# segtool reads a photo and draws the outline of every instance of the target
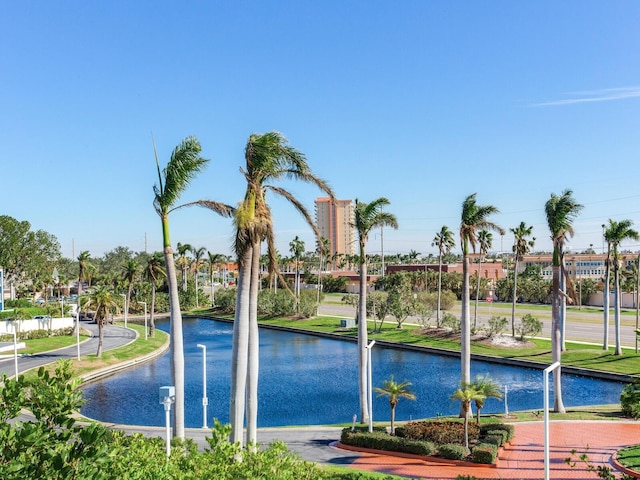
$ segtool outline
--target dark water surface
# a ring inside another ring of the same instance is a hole
[[[259,427],[350,422],[354,414],[359,413],[357,378],[357,346],[353,343],[260,328]],[[379,386],[393,374],[396,381],[410,381],[418,400],[400,399],[396,412],[398,421],[458,413],[459,405],[449,398],[458,386],[460,375],[460,358],[405,351],[374,346],[372,353],[373,385]],[[185,370],[185,423],[187,427],[202,427],[202,351],[195,344],[205,344],[207,348],[207,366],[208,426],[214,417],[226,424],[229,418],[230,370],[232,324],[206,319],[184,319]],[[164,410],[158,399],[159,387],[171,384],[169,353],[156,360],[88,385],[83,389],[86,402],[81,411],[86,416],[107,422],[159,426],[164,425]],[[475,361],[471,361],[471,376],[488,373],[498,382],[508,387],[508,411],[543,408],[542,371]],[[563,397],[565,406],[618,403],[623,384],[614,382],[563,374]],[[390,412],[387,397],[377,398],[374,392],[374,421],[388,420]],[[488,398],[483,413],[505,413],[504,401]],[[169,323],[158,322],[158,328],[168,332]]]

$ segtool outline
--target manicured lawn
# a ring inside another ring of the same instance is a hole
[[[617,459],[622,465],[635,471],[640,471],[640,445],[636,445],[622,449],[617,452]]]

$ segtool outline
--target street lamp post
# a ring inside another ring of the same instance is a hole
[[[165,416],[166,438],[166,456],[169,457],[171,449],[171,427],[170,416],[171,404],[175,402],[175,386],[164,386],[159,388],[159,403],[164,406]]]
[[[207,392],[207,385],[206,362],[206,345],[201,344],[197,344],[198,348],[202,349],[203,361],[203,396],[202,400],[203,412],[203,427],[201,428],[207,429],[207,407],[208,403]]]
[[[543,371],[543,385],[544,397],[543,401],[544,409],[544,479],[549,480],[550,467],[549,448],[549,374],[561,366],[560,362],[555,362],[545,369]]]
[[[372,369],[371,354],[372,348],[377,341],[373,340],[366,346],[367,352],[367,360],[368,380],[367,384],[368,398],[369,422],[368,428],[369,432],[373,432],[373,424],[372,391]]]
[[[141,301],[137,302],[144,305],[144,313],[145,331],[145,340],[149,339],[148,338],[147,319],[147,303],[143,301]]]
[[[124,294],[120,294],[124,299],[124,309],[125,307],[124,316],[124,324],[125,328],[127,327],[128,313],[128,307],[127,296]],[[138,302],[141,303],[143,302]]]

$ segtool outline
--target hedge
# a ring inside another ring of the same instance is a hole
[[[497,456],[497,446],[492,444],[484,443],[480,443],[473,448],[472,453],[472,460],[474,463],[487,464],[494,464],[496,460]]]

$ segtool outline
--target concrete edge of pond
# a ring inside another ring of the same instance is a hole
[[[638,380],[640,377],[636,375],[624,374],[594,370],[563,365],[561,370],[566,373],[605,380],[617,381],[626,383]],[[548,366],[546,363],[487,355],[483,354],[471,353],[471,359],[494,363],[542,370]],[[451,356],[460,356],[460,352],[441,348],[406,344],[375,339],[377,344],[388,348]],[[357,338],[345,336],[328,332],[320,332],[294,327],[259,323],[260,327],[269,329],[309,335],[325,338],[357,343]],[[184,314],[182,318],[204,318],[233,324],[233,319],[224,318],[205,314]]]

